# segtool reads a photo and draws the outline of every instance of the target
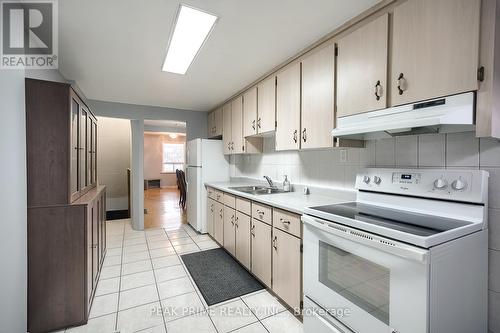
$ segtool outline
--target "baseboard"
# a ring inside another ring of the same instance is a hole
[[[128,210],[114,210],[110,211],[107,211],[106,214],[106,220],[111,220],[126,219],[130,218]]]

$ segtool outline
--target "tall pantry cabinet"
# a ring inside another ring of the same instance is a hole
[[[31,79],[26,79],[25,86],[26,110],[26,126],[28,217],[28,330],[32,333],[50,331],[86,323],[104,258],[106,246],[105,227],[106,204],[105,187],[97,185],[97,119],[69,84]]]

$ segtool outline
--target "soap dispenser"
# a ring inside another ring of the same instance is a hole
[[[283,190],[286,192],[290,192],[290,182],[287,177],[287,175],[285,175],[285,178],[283,182]]]

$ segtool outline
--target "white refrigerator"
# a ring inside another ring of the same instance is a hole
[[[206,214],[207,210],[206,206],[207,204],[205,182],[225,181],[229,181],[229,158],[223,154],[223,144],[221,140],[197,139],[187,142],[187,167],[186,171],[187,193],[186,206],[187,204],[187,222],[196,230],[201,233],[207,233],[207,218]]]

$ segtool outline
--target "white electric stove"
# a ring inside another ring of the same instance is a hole
[[[308,208],[302,218],[304,225],[304,284],[305,304],[304,325],[306,332],[407,333],[431,333],[487,332],[488,237],[487,230],[488,173],[480,170],[382,169],[368,169],[358,175],[356,180],[357,200],[353,202]]]

